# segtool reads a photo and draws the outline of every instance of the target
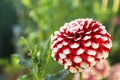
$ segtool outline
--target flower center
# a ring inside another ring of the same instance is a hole
[[[69,32],[74,34],[78,32],[79,31],[79,27],[77,26],[73,27],[71,27],[69,28]]]

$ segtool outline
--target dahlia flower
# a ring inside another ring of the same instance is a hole
[[[90,68],[88,68],[84,70],[83,73],[83,80],[98,80],[96,76],[97,75],[94,69]],[[73,78],[73,80],[80,80],[80,76],[79,73],[76,73]]]
[[[110,72],[109,79],[110,80],[120,80],[120,63],[119,63],[115,65],[114,65],[111,70]]]
[[[76,73],[79,72],[88,67],[94,66],[96,63],[97,62],[101,62],[108,57],[108,53],[110,49],[112,46],[112,42],[110,34],[106,31],[105,27],[100,23],[94,20],[86,18],[87,19],[77,19],[68,23],[65,23],[60,29],[60,30],[55,32],[53,37],[52,40],[52,44],[51,48],[52,50],[52,54],[51,54],[55,61],[56,61],[60,64],[64,66],[64,68],[68,70],[72,73]]]
[[[108,77],[109,75],[110,69],[110,65],[109,65],[107,60],[106,60],[102,63],[98,63],[94,66],[96,67],[91,67],[84,70],[83,71],[83,80],[101,80]],[[73,80],[80,80],[79,72],[78,74],[77,72],[74,76]]]
[[[100,63],[96,63],[95,67],[94,65],[94,70],[95,70],[97,75],[96,75],[99,79],[100,80],[103,78],[107,78],[109,75],[111,67],[110,66],[107,60],[103,61],[105,62]]]

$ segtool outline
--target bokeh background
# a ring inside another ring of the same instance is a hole
[[[66,22],[68,22],[77,18],[91,18],[96,20],[100,22],[104,25],[106,26],[106,28],[111,35],[112,36],[112,40],[113,46],[110,52],[109,58],[108,59],[109,63],[111,66],[115,64],[120,63],[120,0],[0,0],[0,80],[15,80],[20,76],[26,73],[29,73],[29,70],[26,69],[26,67],[20,66],[17,62],[17,58],[11,55],[18,53],[26,58],[28,58],[27,54],[28,52],[24,42],[20,39],[21,36],[25,38],[34,44],[40,46],[38,47],[42,48],[48,38],[57,30]],[[55,62],[54,62],[52,58],[50,58],[48,65],[48,69],[46,73],[53,73],[57,71],[62,68]],[[69,80],[69,79],[70,78],[66,79]],[[53,67],[50,66],[52,65]]]

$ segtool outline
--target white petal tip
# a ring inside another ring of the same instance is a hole
[[[75,64],[76,63],[80,63],[82,60],[82,58],[78,56],[77,55],[74,59]]]
[[[80,48],[79,50],[78,48],[77,55],[83,54],[84,53],[84,49]]]
[[[77,69],[74,67],[70,67],[69,70],[71,73],[77,73]]]
[[[76,43],[73,44],[69,47],[74,48],[78,48],[80,44]]]

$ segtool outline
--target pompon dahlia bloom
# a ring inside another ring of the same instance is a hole
[[[60,64],[64,66],[64,68],[69,70],[70,72],[75,73],[79,72],[88,67],[93,66],[97,63],[95,62],[100,62],[107,58],[108,57],[108,53],[110,49],[112,46],[111,36],[110,35],[106,30],[104,26],[102,26],[102,24],[94,20],[86,18],[87,19],[77,19],[68,23],[65,23],[60,29],[60,30],[55,32],[53,37],[52,40],[52,47],[51,45],[52,52],[52,56],[56,62],[57,61]]]
[[[115,65],[114,65],[111,70],[110,72],[109,79],[110,80],[120,80],[120,63],[119,63]]]

